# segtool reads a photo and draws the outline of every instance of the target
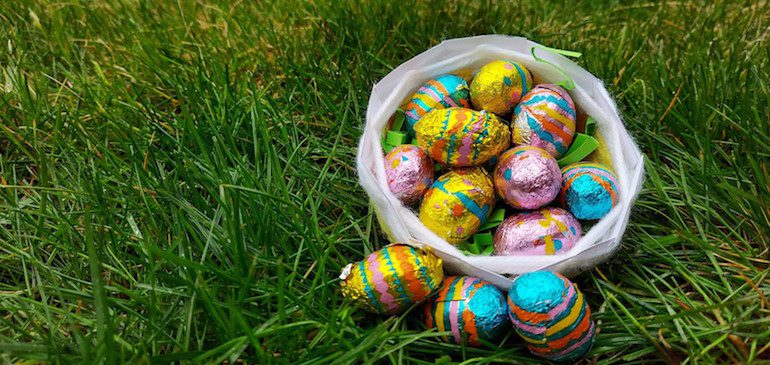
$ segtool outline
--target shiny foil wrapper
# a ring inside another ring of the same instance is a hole
[[[474,77],[470,86],[470,96],[472,104],[476,109],[488,111],[502,116],[511,112],[521,99],[533,86],[533,77],[529,70],[517,62],[504,60],[497,60],[484,65]]]
[[[571,249],[582,237],[582,231],[580,223],[566,210],[554,207],[547,207],[536,211],[519,213],[505,219],[497,228],[493,238],[495,255],[548,255],[561,254]]]
[[[434,180],[434,165],[432,160],[418,146],[412,145],[400,145],[392,149],[385,157],[385,171],[388,185],[391,191],[404,205],[413,205],[419,201],[433,182]]]
[[[480,112],[465,108],[449,108],[445,109],[434,110],[424,115],[415,126],[416,137],[419,145],[430,157],[444,165],[455,167],[479,166],[485,163],[508,148],[511,139],[509,127],[493,114],[484,112]]]
[[[493,285],[478,278],[465,276],[450,276],[445,278],[442,286],[437,295],[429,301],[425,303],[423,312],[427,328],[434,328],[439,332],[451,332],[451,336],[444,339],[459,344],[464,343],[473,346],[481,346],[481,340],[488,341],[493,341],[497,339],[509,329],[508,310],[505,296]]]
[[[511,206],[518,209],[536,209],[551,203],[558,195],[562,180],[562,175],[556,160],[544,150],[536,147],[523,145],[513,148],[505,152],[500,158],[493,172],[495,188],[498,194]]]
[[[484,223],[495,203],[495,195],[492,181],[487,172],[480,167],[452,170],[438,178],[427,192],[420,205],[419,218],[426,227],[450,243],[457,244],[465,240],[476,232],[479,226]]]
[[[342,295],[348,300],[358,304],[367,310],[374,313],[393,314],[401,313],[413,304],[419,302],[428,296],[439,287],[444,277],[442,263],[440,258],[424,250],[420,250],[404,244],[392,244],[372,253],[363,260],[347,265],[340,274]]]
[[[445,74],[427,82],[410,98],[408,103],[403,108],[405,115],[405,119],[409,132],[413,133],[415,124],[422,116],[435,109],[442,109],[452,107],[470,107],[469,92],[469,87],[465,80],[458,76],[450,74]]]
[[[510,319],[516,332],[527,344],[530,351],[534,354],[553,361],[574,361],[588,353],[593,346],[595,333],[595,324],[591,317],[591,311],[581,291],[570,280],[559,274],[547,271],[537,271],[524,274],[516,278],[508,292],[507,301]]]
[[[512,125],[513,131],[512,137],[515,144],[521,144],[539,147],[547,151],[557,159],[567,152],[572,142],[576,127],[576,110],[572,99],[567,91],[559,86],[550,84],[538,85],[523,97],[520,103],[515,107]]]
[[[619,199],[617,179],[611,170],[605,165],[594,163],[583,162],[565,166],[562,172],[562,179],[560,199],[563,206],[571,212],[576,218],[584,220],[597,220],[602,218],[616,206]]]

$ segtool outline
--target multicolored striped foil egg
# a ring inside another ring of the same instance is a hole
[[[465,108],[449,108],[434,110],[423,116],[415,126],[416,138],[420,146],[432,158],[442,164],[457,167],[479,166],[503,152],[510,144],[510,128],[492,113],[480,112]]]
[[[452,333],[451,340],[459,344],[465,343],[474,346],[481,346],[481,340],[488,341],[493,341],[500,337],[509,327],[507,304],[504,295],[495,287],[491,284],[474,277],[462,276],[450,276],[445,278],[442,286],[437,295],[424,305],[425,322],[427,327],[436,329],[440,332],[450,331]]]
[[[470,87],[470,99],[476,109],[489,111],[500,116],[507,114],[519,103],[522,96],[532,89],[533,83],[533,77],[529,70],[517,62],[505,60],[497,60],[484,65],[474,77]]]
[[[560,274],[544,271],[539,271],[521,275],[515,279],[508,294],[509,315],[515,330],[525,341],[533,354],[555,361],[574,361],[586,354],[592,348],[595,332],[595,325],[591,317],[591,311],[582,294],[574,284]]]
[[[597,220],[603,218],[618,202],[619,197],[617,180],[615,176],[607,166],[600,163],[577,163],[566,166],[562,169],[561,200],[563,206],[571,212],[576,218],[584,220]]]
[[[408,103],[404,106],[405,118],[407,123],[407,127],[410,132],[414,132],[414,126],[420,118],[432,110],[453,107],[470,107],[469,96],[469,88],[465,80],[458,76],[450,74],[445,74],[427,82],[410,98]]]
[[[419,217],[422,223],[429,229],[448,242],[454,244],[460,243],[475,233],[480,225],[484,223],[495,202],[495,193],[491,178],[484,169],[477,167],[452,170],[438,178],[425,195],[420,206]]]
[[[385,171],[388,185],[390,189],[399,200],[406,205],[411,205],[417,203],[422,197],[434,180],[434,165],[432,160],[417,145],[400,145],[392,149],[385,157]]]
[[[576,110],[572,99],[567,91],[559,86],[550,84],[536,85],[530,92],[525,95],[515,109],[512,126],[513,130],[513,143],[531,145],[542,148],[557,158],[561,157],[569,148],[575,134],[576,122]]]
[[[570,213],[563,209],[554,207],[546,207],[536,211],[519,213],[506,218],[497,228],[493,238],[495,255],[548,255],[561,254],[571,249],[580,239],[582,235],[582,230],[580,224]]]
[[[536,209],[546,205],[553,201],[558,195],[561,184],[561,171],[556,160],[543,149],[526,145],[513,148],[505,152],[499,159],[493,173],[494,182],[497,193],[511,206],[518,209]]]
[[[375,313],[394,314],[401,313],[414,303],[421,301],[439,287],[444,277],[441,259],[431,253],[402,244],[392,244],[372,253],[365,259],[355,263],[349,264],[344,268],[340,276],[342,296],[355,303],[361,304],[363,308]]]

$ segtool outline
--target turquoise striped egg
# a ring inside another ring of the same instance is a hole
[[[461,276],[449,276],[444,279],[442,286],[435,298],[424,305],[425,322],[427,327],[436,329],[440,332],[451,332],[451,338],[444,338],[459,344],[466,343],[472,346],[480,346],[482,341],[493,341],[499,338],[509,327],[507,315],[507,305],[503,294],[491,284],[475,277]]]
[[[469,87],[465,80],[458,76],[450,74],[446,74],[426,82],[409,100],[409,101],[403,109],[405,113],[405,120],[410,133],[414,134],[414,126],[420,118],[432,110],[453,107],[470,107],[469,94]]]
[[[508,293],[509,316],[518,335],[522,337],[533,354],[555,361],[573,361],[585,355],[592,348],[595,332],[595,325],[591,317],[591,311],[583,295],[574,284],[562,275],[546,271],[539,271],[523,274],[515,279]]]
[[[562,180],[560,198],[563,206],[577,218],[583,220],[597,220],[603,218],[617,204],[619,199],[617,179],[608,167],[597,163],[583,162],[565,166],[562,170]]]
[[[567,91],[560,86],[549,84],[545,84],[536,86],[522,98],[521,102],[515,107],[512,125],[513,129],[512,139],[514,144],[522,144],[535,146],[544,149],[557,158],[566,153],[574,137],[576,125],[576,110],[572,99]]]

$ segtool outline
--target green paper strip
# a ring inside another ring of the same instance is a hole
[[[575,137],[570,148],[565,155],[558,160],[557,161],[560,167],[563,167],[567,165],[581,161],[598,148],[599,144],[596,139],[586,134],[578,133]]]
[[[492,255],[492,254],[494,250],[494,245],[491,245],[487,247],[479,254],[482,255],[487,256]]]
[[[406,133],[402,132],[389,130],[386,134],[385,141],[385,143],[391,145],[396,146],[404,144],[407,140],[407,136]]]
[[[411,141],[410,145],[411,144],[414,145],[418,145],[419,147],[419,144],[416,138],[412,138]]]
[[[485,223],[480,226],[478,230],[482,231],[494,228],[501,224],[505,218],[505,209],[498,209],[493,211],[487,219]]]
[[[477,254],[483,254],[481,255],[491,254],[494,244],[493,236],[492,233],[478,233],[473,235],[474,245],[476,249]]]
[[[485,248],[489,246],[493,245],[493,237],[492,233],[476,233],[478,234],[474,234],[473,238],[474,240],[474,244],[478,246],[480,248]]]
[[[473,235],[473,242],[465,241],[460,244],[459,249],[467,254],[476,255],[488,255],[492,253],[494,244],[493,237],[492,233],[478,233]]]
[[[465,241],[460,244],[458,248],[464,253],[470,255],[477,255],[481,252],[479,248],[475,243],[471,243],[467,241]]]
[[[582,57],[582,53],[574,51],[564,50],[550,47],[542,46],[538,46],[537,48],[548,50],[552,52],[560,54],[567,57],[578,58]]]
[[[399,107],[394,115],[394,120],[392,125],[391,128],[392,131],[401,131],[405,120],[405,112],[401,109]]]
[[[596,126],[596,120],[590,116],[588,116],[586,120],[585,130],[585,134],[592,136],[595,134]]]
[[[536,61],[544,63],[549,65],[553,67],[562,74],[566,79],[557,83],[557,84],[563,87],[568,90],[572,90],[575,86],[574,82],[570,76],[566,72],[563,68],[557,65],[539,57],[535,53],[535,49],[541,49],[569,56],[578,57],[582,56],[582,54],[577,52],[561,50],[548,47],[540,46],[536,46],[531,48],[531,53],[533,57]]]
[[[381,141],[384,150],[387,154],[391,150],[396,146],[401,145],[406,143],[409,138],[406,132],[400,132],[403,127],[405,119],[405,112],[401,109],[397,109],[394,115],[394,120],[391,126],[391,130],[387,130]]]

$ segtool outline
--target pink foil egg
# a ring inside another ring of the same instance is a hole
[[[388,185],[391,191],[404,205],[413,205],[419,201],[434,181],[434,165],[432,160],[418,146],[406,144],[394,147],[385,157],[385,169]]]
[[[540,148],[526,145],[522,145],[508,150],[500,157],[493,174],[494,182],[497,193],[511,206],[518,209],[536,209],[548,204],[556,198],[561,188],[561,171],[556,160],[547,152]]]
[[[569,250],[578,242],[582,235],[582,230],[580,224],[574,216],[564,209],[553,207],[547,207],[536,211],[519,213],[505,219],[497,229],[494,236],[494,255],[551,255],[564,253]]]

